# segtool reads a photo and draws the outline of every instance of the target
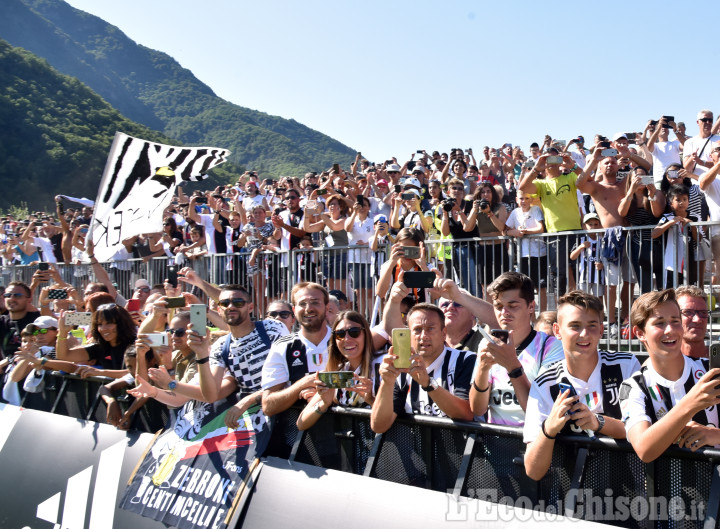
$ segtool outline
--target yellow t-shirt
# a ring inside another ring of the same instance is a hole
[[[535,183],[545,219],[547,233],[571,230],[578,230],[582,228],[576,187],[575,185],[578,175],[573,172],[567,175],[561,175],[556,178],[536,179]]]

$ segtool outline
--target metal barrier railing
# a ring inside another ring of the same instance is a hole
[[[601,240],[606,230],[547,233],[522,237],[486,237],[462,239],[426,240],[430,265],[474,294],[482,297],[486,286],[503,271],[518,270],[533,278],[537,287],[537,310],[554,309],[557,298],[570,288],[582,287],[604,298],[606,307],[606,325],[609,332],[614,321],[621,325],[629,315],[633,298],[643,292],[683,284],[697,284],[712,293],[711,272],[715,262],[707,244],[695,245],[688,239],[688,229],[671,228],[668,236],[680,251],[666,253],[661,238],[652,239],[650,234],[654,226],[622,227],[626,242],[619,250],[625,256],[623,265],[596,270],[597,255],[571,259],[572,249],[590,233]],[[263,315],[270,300],[281,299],[288,301],[291,287],[299,281],[315,281],[332,290],[343,290],[352,305],[371,319],[383,307],[375,298],[385,299],[387,292],[376,292],[381,266],[389,256],[389,247],[383,245],[375,253],[366,246],[347,246],[258,253],[218,254],[187,261],[181,266],[190,266],[203,278],[215,284],[240,283],[255,292],[256,318]],[[175,264],[173,259],[158,257],[147,260],[114,261],[103,265],[124,296],[130,297],[135,279],[145,278],[152,284],[162,283],[168,276],[167,266]],[[81,289],[94,278],[90,265],[59,265],[63,280]],[[4,266],[2,270],[3,281],[21,280],[29,284],[36,268],[27,266]],[[708,242],[716,234],[720,237],[720,222],[700,222],[689,225],[702,229]],[[619,349],[638,345],[608,332],[608,343]],[[628,279],[623,287],[610,285],[621,282],[615,275]],[[605,276],[604,284],[595,281],[601,275]],[[720,286],[713,297],[720,297]]]

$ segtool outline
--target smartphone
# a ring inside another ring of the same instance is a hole
[[[710,369],[720,368],[720,343],[714,343],[710,345],[709,360],[709,365]]]
[[[399,184],[395,184],[394,187],[394,192],[397,193],[401,193],[402,189],[402,186]]]
[[[149,342],[151,347],[160,346],[168,346],[168,337],[167,333],[160,332],[158,333],[149,333],[144,336],[149,340]]]
[[[336,163],[334,164],[333,164],[332,168],[336,175],[340,173],[340,165]]]
[[[603,157],[613,157],[618,155],[618,153],[617,149],[611,148],[606,148],[608,149],[604,149],[601,153]]]
[[[361,207],[364,206],[365,197],[362,195],[357,195],[356,200],[357,204],[361,206]]]
[[[403,282],[407,288],[432,288],[436,277],[437,277],[433,271],[409,271],[404,274]]]
[[[65,314],[65,321],[67,325],[74,326],[86,326],[91,325],[92,316],[92,312],[69,312]]]
[[[599,147],[597,148],[605,149],[610,148],[611,144],[611,142],[609,141],[600,141],[597,146]]]
[[[138,299],[131,299],[127,301],[126,311],[131,312],[136,312],[140,311],[141,307],[141,301]]]
[[[173,266],[167,269],[168,273],[167,280],[169,284],[175,288],[178,286],[178,281],[177,268]]]
[[[669,170],[667,173],[667,178],[670,179],[674,179],[678,178],[678,171],[676,170]]]
[[[68,295],[67,291],[63,289],[50,289],[48,293],[48,298],[52,300],[65,299],[67,299]]]
[[[402,248],[404,257],[410,259],[416,259],[420,258],[420,248],[417,246],[403,246]]]
[[[637,137],[637,133],[627,133],[625,134],[630,144],[635,142]]]
[[[193,330],[202,336],[205,336],[207,332],[206,325],[207,327],[207,307],[203,304],[191,304],[190,307],[190,321],[193,326]]]
[[[308,200],[306,203],[306,209],[312,210],[316,209],[318,204],[316,200]]]
[[[39,262],[38,265],[38,270],[43,271],[48,271],[49,269],[49,264],[46,262]]]
[[[329,191],[325,188],[321,189],[317,189],[316,194],[318,196],[326,195],[328,192]]]
[[[478,176],[474,175],[470,175],[466,178],[470,181],[476,181],[478,180]]]
[[[168,297],[167,300],[167,308],[178,308],[185,307],[186,305],[186,301],[184,297],[183,296],[180,296],[176,297]]]
[[[424,154],[424,151],[422,150],[418,150],[417,149],[416,154]]]
[[[493,329],[490,331],[490,335],[500,340],[505,343],[508,343],[509,339],[509,331],[502,329]]]
[[[394,367],[400,369],[407,369],[411,367],[411,354],[410,331],[406,328],[397,328],[392,330],[392,341],[393,353],[398,357],[394,361]]]
[[[662,119],[668,123],[670,122],[674,122],[675,120],[674,116],[662,116]]]
[[[563,160],[562,156],[549,156],[547,159],[547,164],[551,165],[555,165],[562,164]]]
[[[569,390],[569,396],[574,397],[578,397],[577,393],[575,389],[572,385],[560,382],[558,385],[559,387],[560,393],[562,393]],[[576,412],[570,411],[569,414],[571,415]]]
[[[207,197],[197,197],[196,200],[195,199],[196,204],[207,204]]]
[[[654,177],[651,175],[645,175],[641,177],[641,183],[646,186],[649,185],[654,184]]]
[[[401,194],[401,198],[404,200],[411,200],[415,198],[417,198],[415,194],[410,192],[406,192]]]

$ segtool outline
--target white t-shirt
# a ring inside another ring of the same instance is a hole
[[[696,152],[699,153],[702,149],[702,154],[700,155],[700,159],[705,162],[711,161],[710,154],[716,143],[720,142],[720,136],[716,135],[713,135],[708,138],[702,138],[698,135],[686,140],[683,146],[683,154],[686,158]],[[697,175],[702,175],[710,169],[701,165],[696,165],[693,172]]]
[[[198,214],[199,222],[204,228],[205,240],[208,252],[208,254],[216,254],[215,238],[214,234],[215,232],[215,228],[213,224],[214,214]]]
[[[33,237],[32,240],[34,245],[42,250],[42,261],[50,263],[57,263],[57,260],[54,254],[53,250],[53,246],[49,239],[44,237]]]
[[[665,142],[655,142],[652,152],[653,156],[653,176],[657,187],[659,187],[664,173],[668,166],[675,163],[677,164],[681,163],[680,154],[680,142],[676,140]]]
[[[349,251],[348,260],[349,263],[358,263],[369,264],[371,261],[371,252],[369,249],[369,242],[374,232],[373,225],[373,219],[369,214],[365,220],[360,220],[359,216],[356,216],[351,230],[348,235],[349,245],[355,245],[361,241],[368,244],[368,249],[357,249]]]
[[[259,194],[254,197],[251,197],[248,195],[245,196],[242,201],[242,205],[245,211],[249,215],[252,211],[255,206],[263,206],[263,200],[265,197],[261,194]]]
[[[518,229],[521,227],[528,229],[533,229],[538,227],[540,222],[544,222],[544,217],[541,208],[537,206],[532,206],[526,213],[520,208],[515,208],[510,214],[506,222],[507,226],[513,229]],[[540,238],[529,238],[521,237],[516,239],[520,246],[520,253],[521,257],[538,257],[546,255],[546,248],[544,244],[544,240]]]
[[[273,344],[262,367],[262,390],[271,388],[276,385],[288,382],[290,378],[289,367],[286,360],[286,353],[289,341],[299,338],[305,350],[307,362],[308,372],[313,373],[324,369],[328,358],[328,345],[331,335],[331,331],[330,327],[326,327],[326,334],[319,344],[315,345],[304,337],[302,332],[286,336]]]
[[[704,191],[709,211],[710,220],[715,221],[720,221],[720,182],[716,177],[710,184],[708,188]],[[711,233],[715,236],[718,232],[714,230]]]

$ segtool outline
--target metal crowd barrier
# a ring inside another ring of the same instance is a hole
[[[273,434],[266,455],[443,492],[455,498],[472,498],[632,528],[714,527],[720,505],[720,450],[702,449],[695,452],[675,447],[651,464],[640,462],[628,442],[574,435],[558,437],[550,470],[542,480],[534,481],[525,475],[523,459],[525,450],[521,428],[477,423],[456,422],[449,419],[424,416],[399,417],[386,434],[374,434],[370,428],[370,410],[335,407],[307,431],[297,431],[296,422],[302,407],[295,406],[273,418]],[[98,393],[100,386],[110,380],[103,377],[80,378],[76,376],[47,372],[43,392],[24,395],[22,406],[91,421],[105,422],[105,406]],[[131,428],[152,433],[169,424],[170,413],[166,407],[151,399],[135,415]],[[458,514],[451,509],[449,500],[448,521]],[[128,403],[121,398],[121,408],[126,409]]]
[[[426,242],[430,264],[446,277],[451,278],[475,295],[483,297],[485,287],[502,272],[516,270],[527,274],[537,282],[537,310],[553,310],[558,298],[569,289],[581,287],[603,297],[606,305],[606,325],[615,320],[620,326],[628,315],[632,300],[641,293],[669,286],[696,284],[707,291],[712,306],[720,294],[720,284],[714,288],[711,281],[715,261],[709,253],[704,261],[696,258],[697,247],[688,239],[688,229],[676,233],[671,230],[669,237],[684,249],[683,253],[674,252],[671,263],[665,263],[662,239],[650,239],[651,226],[621,228],[627,239],[623,251],[626,261],[619,267],[621,276],[634,275],[631,292],[623,292],[621,285],[612,290],[607,281],[603,286],[595,283],[595,261],[587,260],[582,271],[580,258],[572,261],[569,257],[574,246],[591,232],[601,240],[606,230],[548,233],[522,237],[485,237],[454,240],[431,237]],[[301,281],[314,281],[332,290],[343,290],[352,305],[370,319],[381,307],[375,296],[384,299],[388,292],[376,292],[380,269],[389,254],[389,247],[383,245],[375,253],[366,246],[349,246],[260,253],[252,265],[249,253],[212,255],[187,262],[176,267],[190,266],[203,278],[215,284],[240,283],[255,293],[256,316],[264,315],[269,301],[276,299],[289,301],[291,286]],[[168,276],[167,268],[175,262],[165,256],[146,260],[116,261],[102,264],[123,295],[130,298],[135,280],[145,278],[152,284],[161,284]],[[59,264],[58,268],[64,280],[80,289],[94,279],[90,265]],[[30,283],[36,268],[28,266],[6,266],[2,268],[3,283],[18,280]],[[707,242],[717,235],[720,245],[720,222],[691,223],[704,232]],[[606,341],[616,349],[638,348],[637,344],[619,334]],[[701,244],[700,253],[707,253],[709,244]],[[581,275],[590,279],[581,283]],[[617,302],[610,308],[614,296]]]

